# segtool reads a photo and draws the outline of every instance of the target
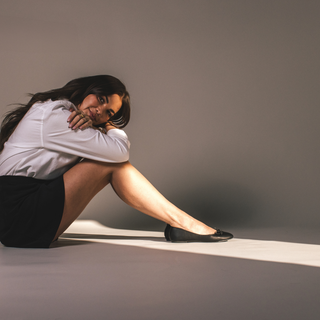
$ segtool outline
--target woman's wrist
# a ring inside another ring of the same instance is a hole
[[[118,128],[113,125],[108,123],[103,127],[101,126],[92,126],[93,129],[98,130],[102,133],[106,134],[109,130],[113,129],[117,129]]]
[[[106,132],[112,129],[117,129],[115,126],[109,123],[108,122],[105,126],[105,128]]]

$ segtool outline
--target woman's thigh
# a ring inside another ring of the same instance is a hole
[[[85,159],[66,172],[63,176],[65,188],[65,199],[63,215],[57,232],[54,240],[66,230],[74,220],[78,217],[94,196],[110,182],[113,172],[128,164],[126,163],[104,163]]]

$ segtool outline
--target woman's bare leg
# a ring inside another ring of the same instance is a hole
[[[65,202],[63,216],[58,230],[54,239],[61,235],[80,214],[95,195],[109,183],[110,183],[117,194],[122,200],[132,207],[142,212],[171,225],[171,226],[184,229],[188,231],[200,234],[212,234],[216,231],[190,216],[186,213],[178,208],[161,195],[143,175],[128,162],[124,163],[116,164],[98,162],[90,160],[86,160],[76,165],[64,174],[65,194]]]

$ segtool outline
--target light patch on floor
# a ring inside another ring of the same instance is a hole
[[[96,221],[90,220],[78,220],[73,223],[60,238],[68,239],[67,234],[79,234],[79,238],[72,236],[73,240],[78,239],[93,242],[108,243],[120,245],[133,246],[154,249],[193,253],[236,258],[256,260],[304,265],[316,267],[320,267],[320,245],[275,241],[240,239],[235,238],[226,242],[216,243],[173,243],[165,241],[163,232],[144,231],[117,229],[106,227]],[[95,238],[95,235],[116,236],[121,236],[128,237],[128,239],[107,239]],[[134,237],[148,237],[148,240],[134,239]],[[81,234],[86,235],[86,238],[81,238]],[[92,238],[88,236],[92,234]]]

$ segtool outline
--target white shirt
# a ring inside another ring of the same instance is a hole
[[[61,100],[55,101],[49,100],[42,103],[35,103],[20,122],[16,129],[5,144],[3,150],[0,155],[0,176],[5,175],[16,175],[36,178],[39,179],[53,179],[63,174],[83,158],[106,162],[118,163],[127,161],[129,158],[129,151],[130,143],[127,136],[123,130],[117,129],[111,129],[105,134],[91,128],[83,130],[72,130],[69,126],[67,119],[70,114],[69,108],[76,108],[72,103],[66,100]]]

